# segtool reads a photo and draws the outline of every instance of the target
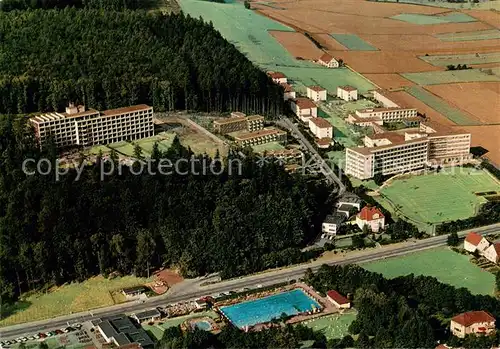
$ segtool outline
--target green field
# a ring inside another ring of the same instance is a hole
[[[439,97],[427,91],[420,87],[416,86],[413,86],[409,88],[408,87],[407,92],[424,103],[440,113],[458,125],[481,125],[481,123],[471,119],[464,113],[458,109],[452,106],[445,101]]]
[[[462,32],[438,34],[434,36],[438,38],[443,41],[472,41],[481,40],[500,39],[500,30],[496,29],[492,29],[490,30],[486,30],[467,32]]]
[[[428,85],[452,83],[477,82],[500,81],[500,77],[494,74],[490,75],[481,69],[469,69],[465,70],[445,71],[438,71],[414,73],[405,73],[399,74],[407,79],[419,85]]]
[[[216,3],[208,1],[194,0],[179,0],[183,12],[197,18],[201,17],[206,21],[211,21],[216,29],[221,32],[222,36],[234,45],[253,62],[263,69],[283,72],[289,79],[301,82],[305,85],[320,85],[324,87],[331,93],[336,93],[336,88],[341,85],[351,85],[357,88],[362,94],[375,87],[363,77],[347,69],[329,69],[307,61],[297,60],[276,40],[269,34],[268,30],[294,31],[292,29],[270,19],[253,11],[245,9],[242,2],[226,3]]]
[[[209,317],[213,319],[218,319],[219,315],[213,311],[208,311],[206,312],[194,313],[187,315],[173,318],[164,320],[152,326],[144,324],[142,326],[145,330],[152,334],[156,339],[160,340],[162,337],[164,332],[167,328],[180,326],[186,320],[194,318]]]
[[[256,145],[252,147],[254,152],[257,153],[261,153],[267,151],[278,150],[285,149],[285,147],[279,143],[277,142],[269,142],[271,143],[259,144],[261,145]]]
[[[432,15],[418,14],[406,13],[400,14],[390,17],[390,18],[414,24],[423,25],[427,25],[449,23],[459,23],[474,22],[478,20],[466,14],[458,12],[453,12],[445,15]]]
[[[146,155],[150,155],[152,151],[154,145],[157,141],[159,150],[163,152],[169,149],[175,137],[175,133],[171,132],[167,133],[168,132],[163,132],[159,134],[152,137],[146,138],[139,140],[134,141],[133,144],[138,144]]]
[[[354,34],[331,34],[331,36],[341,44],[350,50],[369,51],[373,51],[378,49],[376,48],[366,42],[358,36]]]
[[[109,148],[113,149],[119,154],[129,157],[133,157],[134,155],[134,146],[133,144],[126,141],[123,141],[114,143],[108,145]]]
[[[151,280],[129,276],[115,278],[111,280],[99,276],[87,280],[81,283],[74,282],[70,284],[66,284],[60,287],[54,288],[49,293],[36,293],[25,297],[21,297],[21,300],[15,304],[13,309],[2,308],[3,313],[10,313],[10,315],[3,317],[0,321],[0,326],[5,326],[20,323],[45,319],[67,314],[79,312],[115,304],[116,299],[110,294],[114,291],[118,291],[124,287],[129,287],[139,285]]]
[[[468,65],[475,64],[496,63],[500,63],[500,52],[496,52],[492,53],[470,54],[445,55],[420,56],[419,58],[435,66],[445,67],[449,65],[467,64]]]
[[[356,316],[355,312],[352,312],[341,315],[335,314],[326,316],[311,320],[307,320],[301,323],[302,324],[316,331],[319,331],[323,333],[327,339],[342,338],[348,334],[348,328],[351,323],[355,320]]]
[[[486,10],[493,9],[500,10],[500,0],[493,0],[475,3],[476,2],[465,2],[459,3],[449,2],[445,0],[382,0],[377,0],[380,2],[393,2],[414,4],[427,6],[448,8],[455,9],[475,9]]]
[[[384,207],[389,201],[392,209],[412,220],[425,223],[436,223],[467,218],[475,215],[480,205],[486,202],[487,200],[474,194],[476,192],[499,190],[500,183],[485,171],[468,168],[456,167],[441,170],[441,173],[412,176],[402,179],[397,179],[381,189],[381,194],[384,200],[379,200]]]
[[[367,263],[362,265],[367,270],[374,272],[382,273],[385,277],[390,278],[411,274],[436,277],[439,281],[459,288],[464,287],[475,294],[492,295],[494,291],[495,279],[494,275],[478,267],[469,261],[469,257],[452,251],[447,248],[438,248],[414,253],[400,257],[391,258],[384,260]]]

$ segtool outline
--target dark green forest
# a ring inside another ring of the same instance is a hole
[[[21,168],[24,159],[45,157],[55,161],[56,151],[49,146],[44,154],[39,152],[32,134],[25,132],[24,121],[3,116],[0,131],[0,286],[3,303],[15,299],[21,292],[73,280],[82,280],[100,273],[105,275],[115,271],[125,274],[147,275],[147,271],[162,266],[177,266],[185,276],[195,276],[217,271],[225,278],[302,261],[300,249],[315,236],[322,219],[331,205],[329,196],[331,189],[321,182],[301,175],[290,175],[279,165],[273,163],[259,164],[251,154],[242,160],[241,175],[234,171],[230,176],[226,165],[223,174],[191,175],[174,174],[170,175],[150,174],[146,170],[140,175],[132,175],[130,167],[124,167],[122,172],[107,176],[101,181],[101,166],[111,166],[111,162],[98,159],[96,164],[86,166],[76,181],[77,172],[73,170],[56,182],[55,175],[26,175]],[[173,161],[190,158],[193,154],[175,139],[171,148],[163,154],[156,145],[152,154],[153,159],[167,158]],[[208,157],[199,156],[196,172],[200,173],[202,161],[212,162]],[[186,163],[181,171],[191,170],[191,164]],[[240,159],[239,155],[230,155],[229,159]]]
[[[59,10],[35,10],[0,12],[0,39],[2,46],[0,57],[0,113],[13,114],[62,110],[70,100],[100,110],[142,103],[152,105],[156,111],[175,110],[219,111],[239,110],[249,113],[258,113],[271,117],[281,113],[283,106],[282,88],[274,83],[208,23],[180,14],[165,15],[158,13],[149,14],[144,11],[106,11],[94,9],[66,8]]]
[[[91,9],[117,10],[147,8],[152,3],[146,0],[2,0],[0,3],[0,11],[8,12],[16,10],[39,9],[62,9],[66,7],[84,8]]]

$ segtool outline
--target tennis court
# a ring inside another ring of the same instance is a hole
[[[469,257],[455,252],[447,248],[436,248],[399,257],[393,258],[367,263],[362,265],[367,270],[383,274],[386,278],[393,278],[410,274],[436,277],[439,281],[459,288],[464,287],[474,294],[492,295],[494,291],[495,278],[493,274],[480,268],[469,261]]]
[[[460,32],[440,34],[434,36],[443,41],[470,41],[483,40],[500,39],[500,30],[496,29],[492,29],[490,30],[485,30],[466,32]]]
[[[500,52],[494,52],[492,53],[482,53],[468,54],[446,55],[418,56],[419,58],[435,66],[445,67],[449,65],[467,64],[468,65],[475,64],[498,63],[500,62]]]
[[[481,204],[485,203],[487,200],[474,194],[476,192],[498,190],[500,183],[484,170],[478,170],[469,168],[455,167],[456,168],[443,169],[440,173],[411,176],[401,179],[397,179],[380,190],[382,196],[398,213],[418,222],[435,223],[467,218],[475,215]]]
[[[365,51],[374,51],[378,49],[366,42],[358,36],[354,34],[331,34],[332,37],[344,46],[350,50]]]
[[[457,12],[453,12],[442,15],[428,15],[422,14],[406,13],[400,14],[390,17],[390,18],[414,24],[423,25],[427,25],[449,23],[461,23],[474,22],[478,20],[464,13]]]
[[[356,318],[356,313],[351,312],[344,314],[340,315],[336,314],[322,317],[311,320],[307,320],[301,323],[301,324],[313,329],[314,331],[318,331],[324,334],[327,339],[342,338],[349,334],[348,329],[350,325]]]
[[[481,123],[473,119],[468,117],[467,114],[456,108],[455,108],[442,99],[436,96],[420,87],[412,86],[407,89],[407,92],[424,103],[440,113],[458,125],[481,125]]]
[[[481,69],[469,69],[465,70],[445,71],[438,71],[414,73],[405,73],[399,74],[407,79],[419,85],[428,85],[454,83],[492,81],[500,81],[500,77],[494,74],[489,74]]]

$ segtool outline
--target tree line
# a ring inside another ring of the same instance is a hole
[[[222,166],[206,156],[193,157],[198,162],[192,162],[193,153],[182,146],[176,138],[169,151],[161,152],[155,144],[152,154],[152,160],[168,159],[174,163],[180,159],[186,159],[179,171],[169,175],[155,175],[158,171],[144,171],[138,176],[135,167],[123,167],[122,172],[101,178],[101,165],[109,172],[112,161],[117,166],[117,156],[111,152],[110,161],[105,161],[99,156],[95,164],[85,166],[79,179],[74,169],[56,181],[54,175],[26,175],[22,169],[22,162],[28,158],[34,159],[47,158],[55,162],[56,150],[49,144],[42,154],[36,146],[33,135],[24,129],[24,121],[3,116],[0,128],[0,288],[3,304],[16,299],[22,292],[74,280],[83,280],[94,275],[115,272],[145,276],[149,271],[162,266],[178,268],[185,276],[192,277],[218,271],[225,278],[303,261],[302,247],[314,238],[329,207],[331,188],[322,182],[298,174],[290,175],[280,165],[273,163],[259,164],[252,153],[243,158],[236,154],[230,154],[220,174],[201,174],[203,162]],[[229,160],[241,160],[238,172],[229,173]]]
[[[240,110],[244,112],[275,116],[283,110],[283,88],[273,82],[208,23],[180,14],[148,13],[144,11],[105,11],[94,9],[66,8],[59,10],[35,10],[0,12],[0,39],[2,43],[2,53],[0,57],[0,113],[11,114],[62,110],[70,100],[100,110],[143,103],[151,105],[158,111],[179,110],[218,111]]]
[[[16,10],[39,9],[62,9],[66,7],[85,8],[92,9],[113,10],[136,9],[148,7],[150,5],[150,1],[129,0],[2,0],[0,3],[0,11],[8,12]]]

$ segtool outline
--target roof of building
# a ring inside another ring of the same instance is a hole
[[[500,256],[500,243],[496,242],[498,243],[494,243],[490,246],[492,246],[496,252],[497,255]]]
[[[308,120],[313,123],[319,128],[329,128],[333,127],[329,121],[323,118],[319,117],[312,117],[312,118]]]
[[[471,311],[467,312],[454,316],[451,320],[463,326],[468,327],[476,323],[489,322],[494,322],[495,318],[487,312],[482,310],[480,311]]]
[[[260,115],[254,114],[256,115],[251,115],[247,117],[247,121],[253,121],[260,120],[264,120],[264,117]]]
[[[479,244],[483,238],[480,234],[473,232],[471,232],[466,236],[465,241],[475,246],[479,245]]]
[[[373,140],[377,140],[386,139],[393,143],[405,141],[405,136],[395,132],[383,132],[385,133],[374,134],[370,136],[365,136]]]
[[[372,117],[361,117],[354,114],[349,114],[348,119],[354,120],[355,123],[366,123],[371,122],[382,121],[382,119],[380,116]]]
[[[119,108],[102,111],[101,114],[105,116],[111,116],[121,114],[138,111],[145,110],[153,108],[145,104],[139,104],[141,105],[137,105]]]
[[[321,146],[322,145],[330,145],[332,142],[332,138],[328,137],[324,137],[322,138],[316,139],[316,143]]]
[[[349,85],[346,85],[342,86],[337,87],[343,90],[349,92],[356,91],[358,90],[354,87]]]
[[[276,72],[270,71],[266,73],[272,78],[275,79],[287,78],[286,77],[283,73],[279,72]]]
[[[326,89],[320,86],[315,85],[313,86],[308,86],[307,88],[316,92],[326,91]]]
[[[137,313],[135,313],[134,316],[140,320],[143,319],[148,319],[161,316],[161,313],[156,309],[149,309],[151,310],[147,310]]]
[[[236,111],[237,112],[231,112],[231,117],[246,117],[246,114],[245,113]]]
[[[337,212],[332,213],[334,214],[328,215],[326,216],[323,222],[323,223],[336,224],[338,225],[346,221],[346,216],[342,214],[338,214]]]
[[[360,197],[353,193],[347,192],[345,192],[338,200],[339,203],[361,203],[362,199],[361,201]]]
[[[343,204],[338,207],[338,211],[344,212],[348,212],[354,207],[351,205],[347,204]]]
[[[293,92],[293,88],[290,84],[286,83],[282,83],[281,85],[283,86],[285,92]]]
[[[139,343],[142,347],[153,346],[154,343],[143,328],[137,328],[131,320],[130,318],[123,314],[119,315],[102,318],[102,322],[97,325],[104,332],[108,338],[112,337],[115,339],[119,346],[135,343]]]
[[[376,207],[372,206],[364,206],[358,214],[359,218],[365,221],[370,221],[375,219],[379,219],[384,217],[383,213]],[[375,213],[379,215],[378,218],[374,218]]]
[[[129,343],[131,344],[122,345],[116,348],[121,349],[142,349],[142,346],[140,344],[136,343]]]
[[[221,125],[240,122],[246,121],[246,117],[244,116],[237,116],[235,117],[225,118],[216,120],[215,119],[213,123],[217,125]]]
[[[328,63],[334,59],[335,58],[331,55],[327,53],[324,53],[324,54],[320,56],[319,60],[323,62]]]
[[[133,293],[142,292],[146,291],[146,287],[144,286],[133,286],[135,287],[130,287],[124,288],[122,289],[123,293],[129,294]]]
[[[302,109],[307,108],[315,108],[317,107],[315,103],[311,100],[307,98],[297,98],[293,100],[294,103]]]
[[[274,150],[268,150],[260,152],[260,154],[264,154],[269,157],[291,156],[298,156],[302,154],[301,150],[295,149],[276,149]]]
[[[390,108],[382,107],[378,107],[374,108],[370,108],[358,109],[356,111],[360,113],[368,113],[392,111],[399,111],[418,110],[415,108],[395,107],[388,107]]]
[[[341,294],[334,290],[331,290],[327,292],[327,296],[331,298],[333,300],[338,304],[341,305],[350,303],[350,301],[345,297],[341,295]]]
[[[370,155],[379,151],[394,147],[396,147],[404,145],[409,145],[419,143],[427,143],[429,139],[425,138],[419,138],[417,139],[411,140],[391,143],[393,144],[374,147],[359,147],[345,148],[358,153],[365,155]]]
[[[240,140],[241,141],[264,136],[268,135],[279,134],[286,134],[286,132],[279,129],[271,128],[266,128],[264,129],[252,132],[244,133],[234,137],[236,140]]]

